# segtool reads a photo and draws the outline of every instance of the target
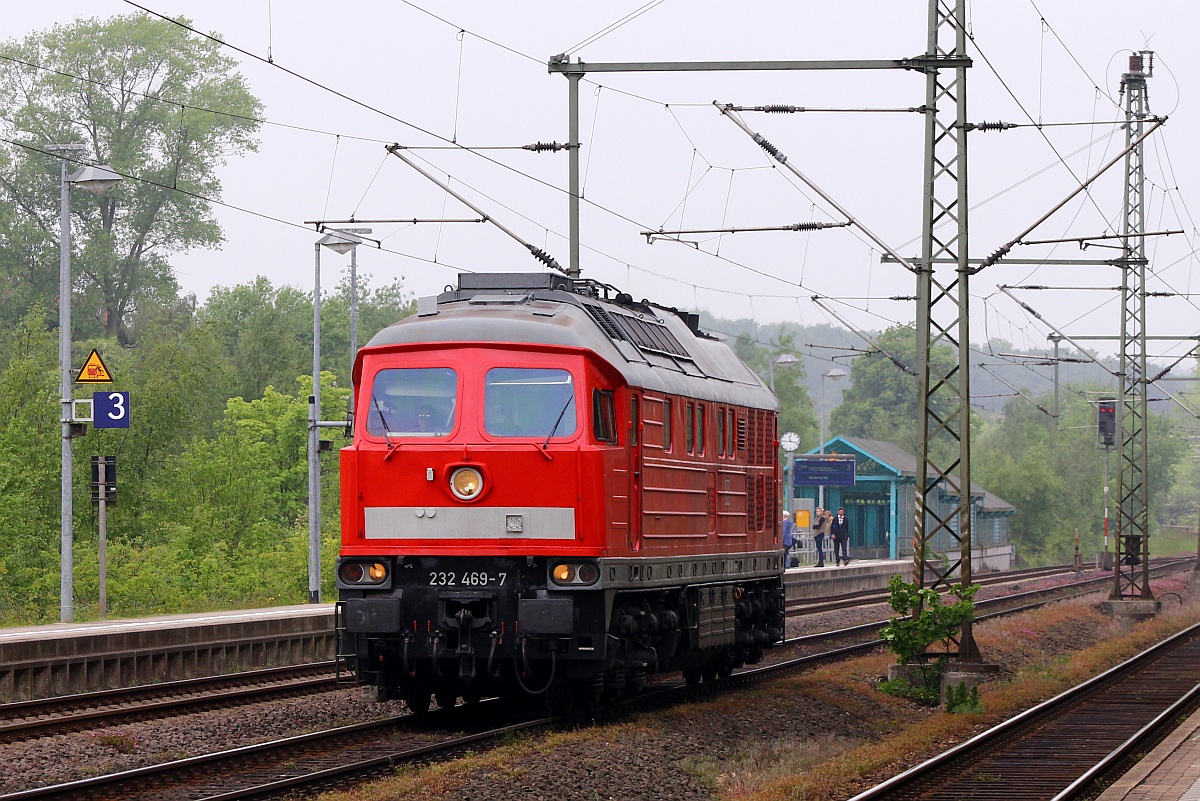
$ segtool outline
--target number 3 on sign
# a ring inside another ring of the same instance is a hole
[[[129,428],[129,392],[95,392],[93,396],[93,426],[98,429],[107,428]]]

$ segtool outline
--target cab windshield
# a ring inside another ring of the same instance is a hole
[[[375,376],[368,401],[366,430],[370,435],[396,437],[445,437],[454,429],[456,416],[457,374],[452,368],[404,368],[382,370]]]
[[[571,373],[561,369],[523,368],[493,368],[486,373],[484,426],[487,434],[498,437],[528,437],[547,439],[553,436],[568,436],[575,433],[577,424],[574,386]]]

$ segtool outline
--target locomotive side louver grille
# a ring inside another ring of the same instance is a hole
[[[758,496],[756,482],[751,480],[748,490],[749,497],[747,499],[747,532],[757,531],[760,527],[758,522],[760,510],[758,502]]]
[[[744,415],[738,418],[737,423],[737,447],[738,451],[745,451],[747,448],[747,421]]]
[[[766,430],[766,422],[764,413],[760,410],[751,410],[748,415],[748,450],[747,459],[750,464],[757,465],[768,464],[768,450],[765,446]],[[742,430],[739,426],[739,438]]]
[[[753,530],[758,531],[764,530],[766,521],[765,512],[766,514],[766,482],[765,477],[760,475],[755,477],[754,484],[754,495],[753,500],[755,524]]]

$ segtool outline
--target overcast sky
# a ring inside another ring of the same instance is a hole
[[[315,236],[304,220],[355,218],[468,218],[476,215],[384,150],[384,145],[493,148],[567,139],[567,81],[547,72],[546,60],[561,52],[588,62],[765,59],[891,59],[923,54],[927,11],[925,1],[723,3],[693,0],[584,3],[253,0],[143,0],[155,12],[189,17],[195,25],[276,66],[230,52],[266,108],[259,152],[231,160],[222,171],[224,248],[173,257],[182,286],[203,301],[212,287],[246,282],[258,275],[311,290]],[[691,236],[694,245],[646,241],[641,230],[780,226],[841,217],[768,157],[711,102],[871,111],[743,116],[807,176],[897,251],[914,257],[920,248],[922,115],[900,111],[924,103],[924,77],[912,72],[856,72],[592,74],[580,90],[584,168],[583,274],[660,303],[760,321],[836,322],[809,298],[820,294],[856,327],[876,329],[915,319],[914,302],[887,299],[914,294],[914,279],[854,229]],[[987,0],[969,3],[974,63],[967,82],[971,121],[1020,123],[1013,131],[970,135],[970,256],[984,257],[1025,229],[1122,148],[1120,80],[1132,50],[1155,50],[1150,111],[1171,118],[1145,146],[1149,230],[1185,230],[1185,234],[1150,238],[1151,291],[1178,294],[1149,300],[1150,334],[1192,336],[1200,332],[1193,214],[1199,215],[1196,89],[1200,78],[1196,5],[1182,0],[1135,4],[1103,0]],[[567,264],[567,155],[509,150],[418,149],[411,152],[499,222]],[[1019,347],[1044,347],[1049,329],[995,289],[998,283],[1082,288],[1019,292],[1021,299],[1069,335],[1116,335],[1121,322],[1114,267],[1000,265],[973,277],[972,338],[1003,337]],[[457,271],[539,270],[527,252],[491,224],[372,225],[384,248],[359,250],[359,267],[377,285],[398,278],[416,295],[432,294],[456,280]],[[1037,239],[1092,236],[1118,231],[1123,217],[1121,165],[1029,235]],[[4,34],[16,38],[82,17],[142,13],[120,0],[49,0],[6,5]],[[1021,258],[1112,258],[1115,251],[1066,245],[1016,247]],[[322,261],[325,286],[334,284],[348,260],[326,250]],[[1152,354],[1180,353],[1187,345],[1154,343]],[[631,12],[645,10],[625,24],[579,47]],[[1088,343],[1112,353],[1115,344]]]

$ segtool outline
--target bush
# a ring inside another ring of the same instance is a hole
[[[977,686],[973,686],[968,690],[966,683],[960,683],[955,685],[948,686],[946,692],[946,711],[951,714],[961,713],[966,714],[981,714],[983,710],[979,697],[979,691]]]
[[[902,664],[925,664],[930,655],[927,650],[933,645],[951,640],[958,634],[963,623],[973,617],[973,597],[979,585],[967,587],[957,584],[950,587],[949,594],[959,600],[946,604],[934,589],[920,587],[916,584],[906,582],[897,574],[889,583],[889,606],[901,616],[890,621],[880,629],[880,635]]]
[[[940,701],[940,688],[936,682],[930,687],[927,681],[921,686],[914,685],[904,679],[882,680],[877,686],[878,690],[894,697],[904,698],[925,706],[933,707],[938,705]]]

